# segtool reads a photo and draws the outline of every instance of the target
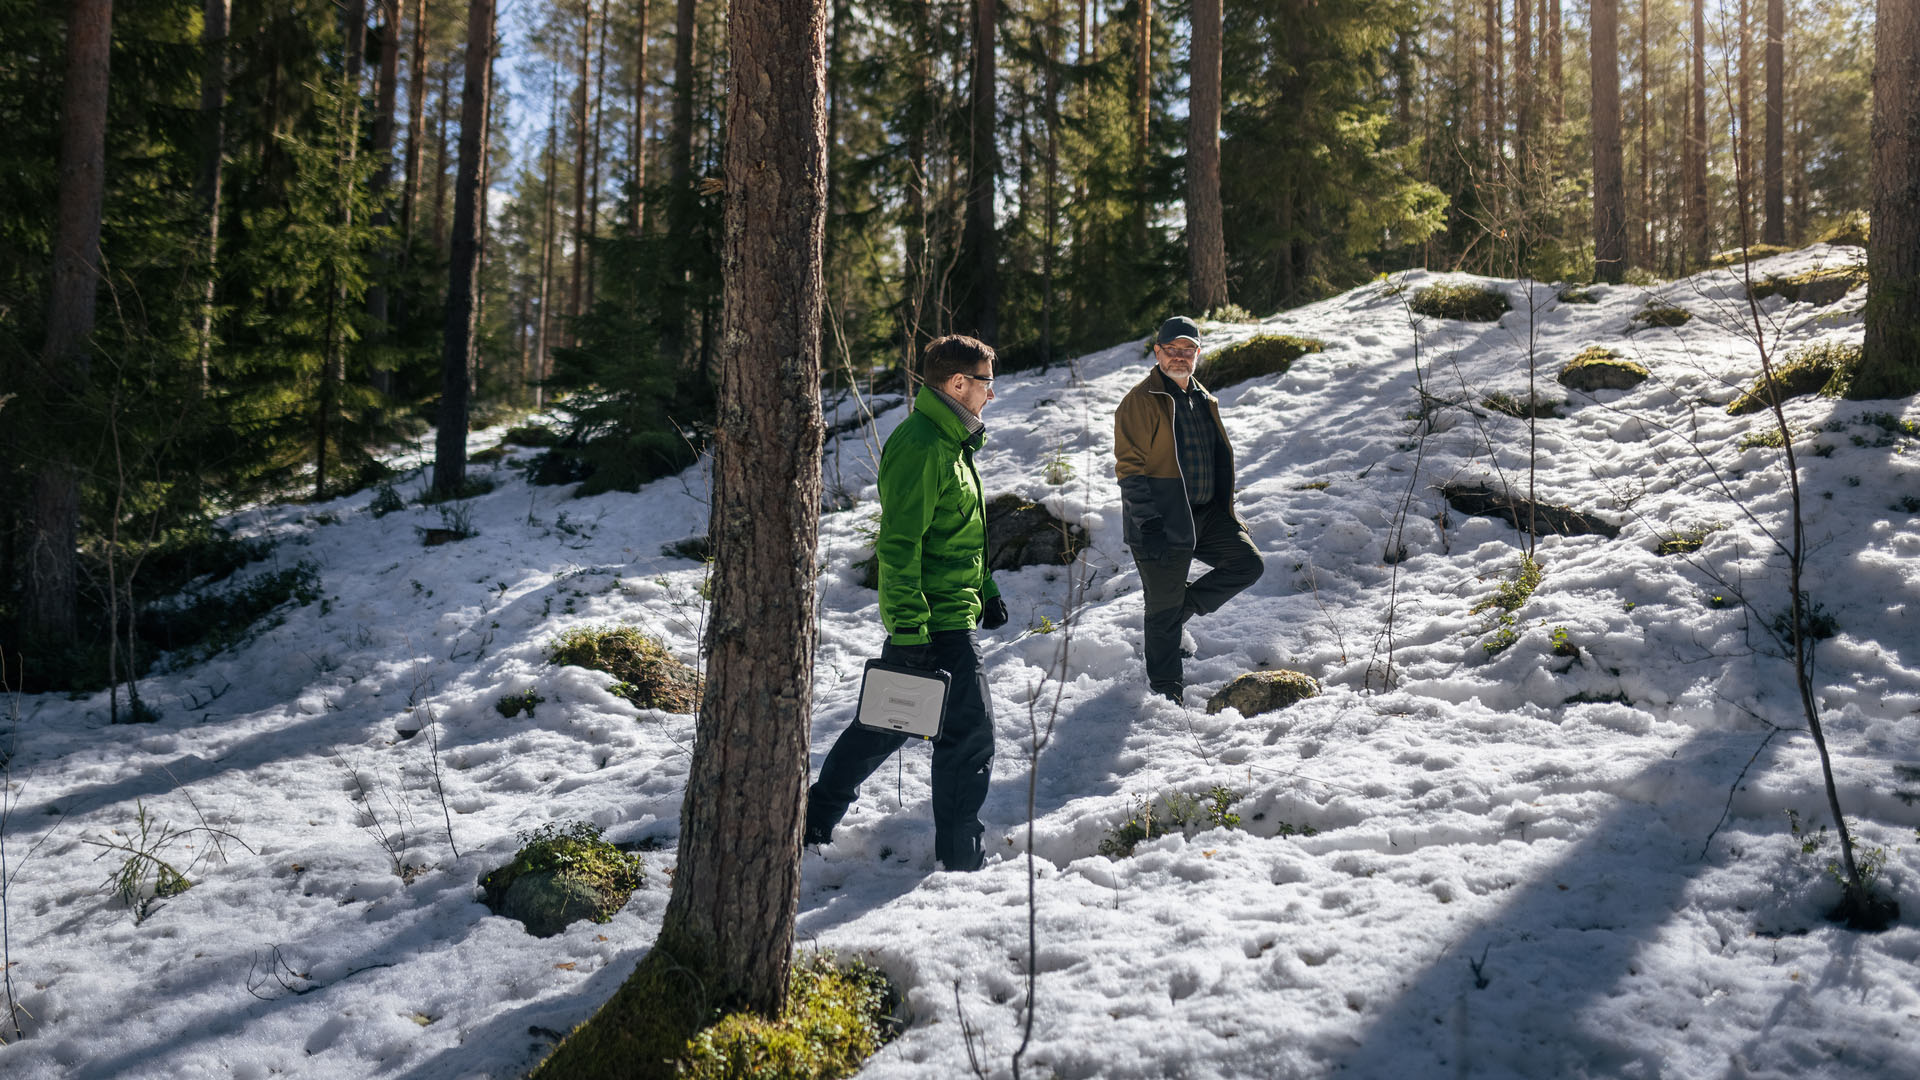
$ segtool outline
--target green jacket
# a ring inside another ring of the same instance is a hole
[[[970,436],[963,421],[928,389],[919,390],[912,412],[889,437],[882,453],[878,477],[881,517],[876,543],[881,619],[895,645],[927,643],[931,631],[974,628],[980,617],[984,599],[999,594],[987,566],[983,489],[972,457],[984,439],[984,432]]]

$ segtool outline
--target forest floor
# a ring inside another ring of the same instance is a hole
[[[1014,620],[984,640],[999,732],[982,873],[939,873],[933,859],[926,749],[912,745],[872,779],[830,845],[803,856],[802,944],[869,959],[903,989],[905,1029],[861,1074],[873,1078],[1007,1076],[1032,1005],[1024,1074],[1060,1077],[1916,1077],[1920,1067],[1920,401],[1787,403],[1803,480],[1809,598],[1833,623],[1816,653],[1816,681],[1843,807],[1906,921],[1875,935],[1831,925],[1836,851],[1818,764],[1780,640],[1790,505],[1770,413],[1731,417],[1724,408],[1759,372],[1754,329],[1736,271],[1650,286],[1590,287],[1590,303],[1563,302],[1549,284],[1408,272],[1254,324],[1209,324],[1208,351],[1264,331],[1320,340],[1291,370],[1218,389],[1239,465],[1237,505],[1265,559],[1265,577],[1216,615],[1195,620],[1185,708],[1150,696],[1140,669],[1138,577],[1122,541],[1110,438],[1114,405],[1148,370],[1140,341],[998,381],[980,466],[989,494],[1017,493],[1087,530],[1080,562],[999,574]],[[17,698],[5,830],[8,975],[26,1037],[0,1049],[7,1078],[518,1077],[611,994],[653,942],[666,899],[694,718],[632,707],[601,673],[546,663],[546,643],[580,624],[636,623],[697,663],[705,567],[661,550],[707,529],[706,479],[699,467],[626,495],[528,486],[516,450],[488,473],[497,486],[457,508],[475,535],[427,548],[440,507],[371,514],[373,494],[247,510],[226,524],[274,546],[248,576],[311,561],[322,596],[211,659],[165,667],[140,685],[157,723],[111,726],[104,694]],[[859,584],[872,523],[876,452],[904,405],[881,396],[877,421],[829,444],[826,481],[854,505],[823,516],[813,767],[851,717],[862,665],[881,645],[875,594]],[[479,903],[476,883],[543,823],[586,819],[647,852],[648,881],[613,919],[538,940]],[[1539,586],[1509,614],[1479,606],[1518,573],[1527,539],[1506,522],[1450,509],[1442,488],[1477,483],[1539,496],[1617,525],[1619,535],[1542,536]],[[161,850],[193,887],[131,908],[106,885],[127,857],[89,841],[136,839],[140,813],[188,834]],[[1772,297],[1760,306],[1769,350],[1860,340],[1861,290],[1825,306]],[[1207,695],[1242,673],[1277,667],[1314,675],[1322,695],[1264,716],[1204,712]],[[1146,805],[1202,803],[1215,788],[1233,792],[1237,826],[1197,819],[1109,858],[1101,846]],[[1514,309],[1490,324],[1413,316],[1410,299],[1440,280],[1485,283]],[[1651,378],[1630,390],[1568,391],[1554,380],[1569,358],[1596,344],[1646,366]],[[1483,404],[1497,392],[1527,400],[1530,361],[1559,414],[1534,426]],[[1858,249],[1816,247],[1754,265],[1756,277],[1859,261]],[[1033,770],[1037,951],[1028,958],[1028,792]],[[1693,314],[1676,328],[1634,320],[1651,298]],[[531,691],[536,710],[507,718],[496,703]],[[1691,553],[1657,554],[1674,537],[1699,540]],[[1032,730],[1052,729],[1035,763]]]

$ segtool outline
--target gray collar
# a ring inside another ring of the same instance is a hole
[[[928,389],[941,401],[951,409],[966,427],[969,435],[979,434],[984,428],[984,421],[980,416],[974,413],[948,394],[936,387],[929,386]]]

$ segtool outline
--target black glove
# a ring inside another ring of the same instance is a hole
[[[924,670],[933,670],[937,667],[932,643],[900,645],[889,642],[883,650],[882,659],[889,663]]]
[[[1004,599],[997,594],[984,600],[980,624],[984,629],[995,630],[1006,624],[1009,618],[1009,613]]]

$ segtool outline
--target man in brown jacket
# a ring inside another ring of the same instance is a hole
[[[1180,703],[1184,689],[1180,633],[1189,617],[1211,613],[1259,579],[1263,571],[1262,557],[1232,507],[1234,466],[1232,450],[1219,415],[1218,402],[1193,375],[1200,359],[1201,334],[1193,320],[1174,316],[1160,327],[1153,348],[1155,367],[1122,399],[1115,416],[1116,467],[1124,514],[1123,537],[1135,556],[1145,598],[1145,665],[1151,691]],[[1186,575],[1195,559],[1213,568],[1189,585]]]

